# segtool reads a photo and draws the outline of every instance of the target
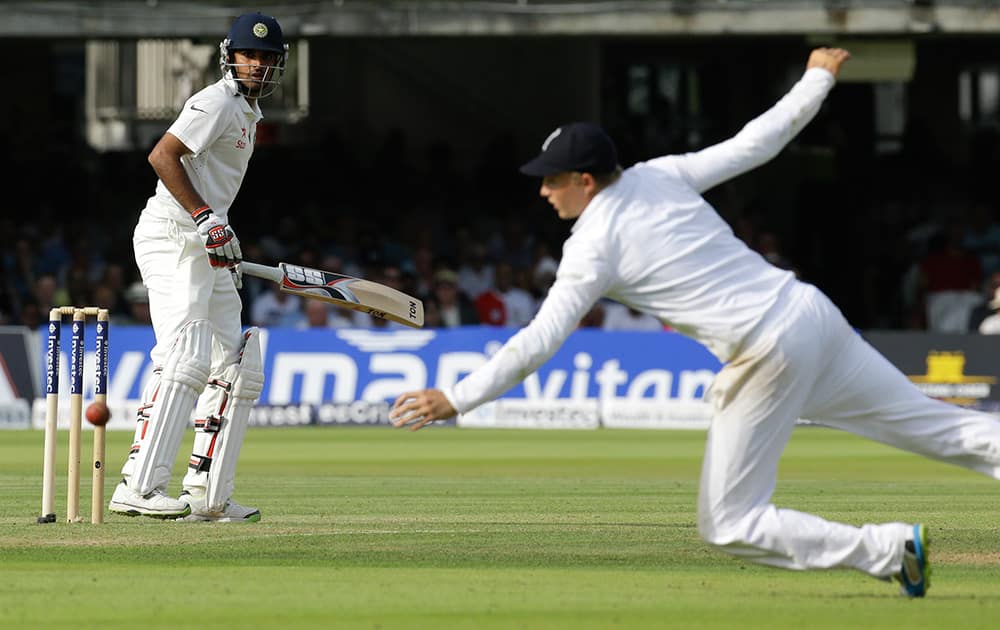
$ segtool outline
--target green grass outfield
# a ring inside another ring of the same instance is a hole
[[[704,434],[697,431],[496,431],[435,428],[415,433],[387,428],[252,429],[243,450],[236,499],[260,507],[264,519],[258,524],[179,523],[109,515],[106,525],[33,524],[40,507],[42,432],[0,431],[0,628],[244,628],[269,627],[448,628],[997,628],[1000,624],[1000,483],[824,428],[798,429],[781,463],[776,503],[851,523],[923,520],[931,529],[934,578],[927,599],[898,598],[897,588],[854,571],[792,572],[749,564],[709,548],[697,538],[695,500]],[[132,435],[109,433],[109,471],[117,471]],[[60,436],[57,510],[64,516],[66,434]],[[82,480],[81,505],[89,513],[89,476]],[[190,446],[189,432],[175,470],[181,474]],[[84,433],[84,460],[89,459],[90,433]],[[107,497],[117,478],[108,474]]]

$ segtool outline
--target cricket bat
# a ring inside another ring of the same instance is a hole
[[[282,262],[276,267],[244,261],[238,265],[242,273],[279,283],[281,291],[311,299],[318,299],[335,305],[365,312],[373,316],[398,322],[418,329],[424,325],[423,303],[419,299],[382,284],[358,278]]]

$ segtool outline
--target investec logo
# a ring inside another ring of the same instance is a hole
[[[56,350],[60,328],[60,323],[50,322],[49,327],[49,335],[47,341],[46,364],[46,394],[56,393],[58,388],[58,355]]]
[[[98,357],[104,358],[97,366],[97,376],[95,386],[95,394],[107,394],[107,391],[100,391],[103,386],[106,390],[106,384],[108,369],[108,354],[105,347],[106,343],[106,331],[103,323],[99,321],[96,329],[97,333],[95,345],[96,353]]]

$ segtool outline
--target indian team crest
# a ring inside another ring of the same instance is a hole
[[[252,31],[255,36],[262,39],[266,37],[268,33],[268,28],[264,23],[258,22],[253,27]]]

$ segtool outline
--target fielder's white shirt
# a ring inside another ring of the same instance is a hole
[[[662,157],[627,168],[619,180],[594,197],[576,221],[564,246],[555,281],[533,321],[513,337],[485,364],[443,393],[461,414],[504,393],[547,361],[597,300],[606,296],[648,314],[706,346],[721,362],[728,362],[767,312],[796,281],[792,273],[773,266],[742,242],[700,194],[714,186],[770,160],[816,115],[835,78],[826,70],[813,68],[772,108],[746,125],[735,137],[695,153]]]
[[[195,189],[223,222],[227,222],[228,211],[240,188],[253,151],[257,122],[263,117],[256,100],[252,107],[230,79],[221,79],[191,96],[167,132],[177,137],[192,153],[180,159]],[[183,225],[192,221],[189,212],[177,202],[162,182],[158,181],[154,196],[148,200],[145,212],[153,217],[178,221]]]

